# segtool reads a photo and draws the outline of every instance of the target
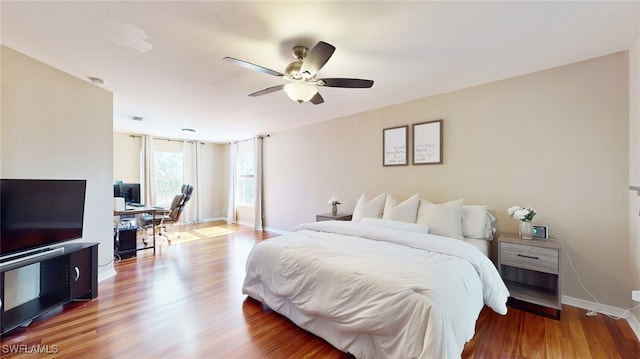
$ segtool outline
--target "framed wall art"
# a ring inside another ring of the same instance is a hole
[[[383,129],[383,166],[404,166],[408,165],[408,125]]]
[[[413,165],[430,164],[443,164],[443,145],[442,141],[443,129],[443,120],[438,120],[414,124],[413,125]]]

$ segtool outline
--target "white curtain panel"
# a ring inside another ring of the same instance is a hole
[[[156,200],[155,196],[153,150],[153,138],[149,136],[142,136],[141,147],[142,166],[141,167],[141,184],[143,196],[142,202],[149,206],[155,206]]]
[[[202,152],[204,148],[204,143],[200,142],[196,142],[195,145],[196,173],[195,182],[193,183],[194,189],[191,197],[195,197],[195,201],[193,207],[195,210],[195,222],[198,223],[202,221],[202,215],[203,211],[202,204],[203,202],[200,193],[202,191],[198,191],[195,189],[200,188],[202,172]]]
[[[263,165],[262,161],[263,145],[263,136],[256,136],[254,139],[254,163],[255,197],[254,208],[255,212],[254,221],[254,226],[256,230],[263,230],[263,222],[264,218],[263,207]]]
[[[183,147],[183,183],[192,185],[194,187],[193,194],[183,210],[181,217],[181,223],[195,223],[199,222],[199,217],[200,213],[199,208],[198,192],[199,187],[198,183],[199,175],[199,151],[200,142],[194,141],[185,141]]]
[[[230,143],[230,159],[229,163],[230,167],[229,174],[230,174],[229,181],[229,195],[228,206],[227,223],[230,224],[236,223],[237,219],[236,217],[235,202],[236,180],[236,161],[238,149],[238,142]]]

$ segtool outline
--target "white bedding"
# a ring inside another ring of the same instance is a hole
[[[476,320],[484,304],[501,314],[505,314],[508,291],[491,261],[477,249],[463,241],[433,235],[369,226],[351,222],[325,221],[301,225],[297,232],[263,241],[257,244],[249,255],[243,292],[290,319],[299,326],[323,338],[340,350],[351,353],[359,358],[459,358],[465,343],[473,337]]]
[[[464,237],[464,241],[472,245],[482,252],[485,256],[490,257],[490,241],[484,239],[480,239],[470,238]]]

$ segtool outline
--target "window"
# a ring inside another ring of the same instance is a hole
[[[183,153],[170,152],[154,151],[154,169],[155,185],[156,205],[161,206],[169,206],[176,194],[180,193],[183,182]]]
[[[237,183],[236,192],[237,204],[243,206],[253,207],[255,199],[254,163],[253,151],[247,152],[238,153],[237,158]]]

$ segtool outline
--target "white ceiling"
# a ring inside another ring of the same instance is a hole
[[[407,2],[389,1],[323,2],[155,2],[31,2],[2,0],[0,11],[2,44],[80,78],[99,77],[107,82],[105,88],[114,93],[114,131],[183,139],[181,128],[196,128],[196,140],[225,142],[296,127],[587,59],[629,49],[640,33],[639,2]],[[322,39],[338,48],[317,77],[352,77],[375,80],[372,89],[319,88],[326,103],[319,105],[294,103],[281,91],[258,97],[247,97],[249,93],[284,83],[282,79],[243,68],[221,60],[225,56],[235,57],[282,72],[293,59],[289,51],[296,43],[310,47]],[[131,116],[145,117],[143,121],[132,121]]]

